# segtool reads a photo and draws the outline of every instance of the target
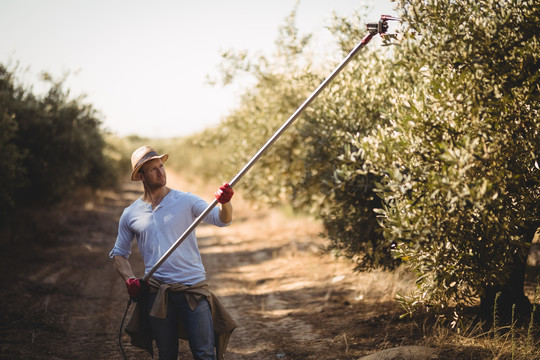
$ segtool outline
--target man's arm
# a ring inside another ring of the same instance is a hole
[[[115,263],[115,267],[117,271],[125,282],[127,289],[127,291],[131,299],[138,299],[141,294],[142,288],[142,281],[134,276],[133,272],[128,259],[121,256],[115,256],[114,259]]]
[[[131,278],[135,278],[130,264],[127,258],[120,256],[115,256],[114,259],[114,265],[116,270],[120,275],[124,281],[124,282]]]
[[[230,223],[232,220],[233,208],[231,202],[228,202],[224,204],[220,204],[219,212],[219,216],[220,220],[224,223]]]
[[[230,201],[233,195],[234,195],[234,191],[232,187],[227,183],[225,183],[216,191],[215,196],[220,204],[219,212],[219,216],[220,220],[224,223],[230,223],[232,220],[232,214],[233,210]]]

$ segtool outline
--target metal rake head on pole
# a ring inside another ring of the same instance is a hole
[[[232,188],[243,177],[267,150],[287,129],[314,100],[354,57],[360,50],[366,46],[375,35],[387,36],[388,27],[388,21],[396,21],[400,19],[387,15],[382,15],[378,23],[367,23],[367,29],[368,33],[359,42],[330,74],[296,110],[288,119],[257,152],[249,161],[234,177],[229,183]],[[202,221],[212,210],[218,204],[217,200],[214,200],[194,221],[151,269],[142,279],[147,282],[155,272],[187,237]]]

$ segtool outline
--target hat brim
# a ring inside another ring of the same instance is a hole
[[[168,154],[161,154],[163,155],[158,155],[150,157],[146,159],[136,166],[133,170],[131,176],[131,180],[134,181],[140,181],[140,178],[137,177],[137,174],[142,166],[149,161],[156,159],[162,159],[162,160],[164,164],[167,160],[169,156]]]

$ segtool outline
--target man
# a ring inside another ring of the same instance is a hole
[[[151,146],[142,146],[133,152],[131,159],[132,167],[131,181],[143,181],[144,194],[125,209],[120,219],[117,241],[109,256],[114,259],[115,268],[126,284],[129,296],[138,302],[126,330],[131,335],[133,345],[145,348],[152,354],[152,338],[141,341],[137,337],[146,332],[145,323],[149,326],[158,348],[160,360],[178,359],[178,336],[188,339],[194,359],[216,359],[215,346],[220,359],[223,355],[230,335],[236,325],[213,294],[209,291],[204,268],[194,232],[190,234],[155,272],[147,285],[135,277],[129,262],[132,240],[136,238],[145,266],[145,273],[149,272],[162,256],[209,205],[198,196],[167,187],[164,164],[168,158],[168,154],[159,155]],[[233,210],[230,201],[235,191],[227,184],[223,184],[215,194],[220,206],[214,208],[203,221],[218,226],[226,226],[231,223]]]

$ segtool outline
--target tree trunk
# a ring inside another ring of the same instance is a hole
[[[486,287],[484,294],[481,298],[480,310],[480,314],[483,319],[487,321],[493,321],[495,315],[498,320],[501,324],[509,324],[512,320],[512,311],[515,304],[514,315],[514,319],[526,321],[530,320],[532,306],[530,301],[524,292],[524,284],[527,260],[528,250],[523,254],[514,254],[512,270],[508,279],[504,284]],[[532,243],[537,227],[533,226],[525,230],[523,238],[525,242]],[[495,314],[495,300],[496,304],[497,313]]]

